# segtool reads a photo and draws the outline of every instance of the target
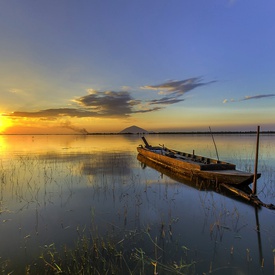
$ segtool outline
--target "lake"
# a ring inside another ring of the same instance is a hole
[[[208,274],[274,274],[275,244],[275,211],[263,207],[258,209],[246,202],[211,190],[203,190],[187,181],[179,180],[140,162],[137,158],[136,148],[143,140],[137,135],[0,135],[0,178],[1,182],[0,195],[0,259],[2,274],[42,274],[68,273],[68,266],[74,266],[82,274],[104,274],[118,274],[122,270],[127,274]],[[254,172],[256,135],[250,134],[214,135],[220,159],[237,164],[238,169]],[[258,181],[258,196],[263,202],[275,204],[275,135],[263,133],[260,137],[260,145],[258,171],[263,175]],[[211,135],[171,134],[147,135],[148,142],[153,145],[165,144],[165,146],[184,151],[217,158]]]

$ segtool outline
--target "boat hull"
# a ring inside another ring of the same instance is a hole
[[[181,159],[171,157],[161,153],[161,149],[156,153],[157,150],[151,150],[148,148],[141,146],[137,148],[138,153],[156,163],[168,168],[174,172],[179,173],[190,180],[206,180],[211,182],[217,185],[221,184],[242,185],[248,185],[253,182],[254,174],[234,169],[226,169],[221,169],[221,166],[217,165],[217,171],[214,165],[210,166],[215,169],[210,170],[201,169],[202,165],[198,163],[191,161],[184,161]],[[257,175],[260,177],[260,174]]]

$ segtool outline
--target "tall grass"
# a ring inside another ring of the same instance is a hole
[[[126,156],[119,152],[108,152],[97,154],[93,152],[80,155],[75,154],[61,155],[50,154],[44,155],[26,155],[15,158],[7,164],[0,160],[0,214],[2,230],[5,226],[11,229],[15,226],[20,226],[16,235],[23,247],[25,260],[21,269],[27,274],[181,274],[214,274],[220,269],[230,269],[226,262],[253,267],[255,248],[247,245],[245,233],[255,230],[248,217],[250,211],[236,204],[211,192],[190,191],[189,187],[179,184],[149,168],[142,170],[136,160],[136,154]],[[260,161],[259,172],[263,172],[259,188],[260,196],[275,197],[274,168],[264,155]],[[253,153],[240,154],[234,151],[229,158],[237,160],[239,168],[253,172]],[[3,254],[0,259],[0,265],[3,274],[17,273],[18,269],[12,257],[7,257]],[[273,249],[274,245],[272,233],[268,231],[269,245]],[[262,265],[267,266],[270,259],[265,255]],[[196,243],[196,239],[205,241],[204,247]],[[33,223],[27,225],[26,217]],[[59,210],[61,216],[54,215]],[[224,255],[230,259],[223,260]],[[16,218],[21,221],[16,223]],[[52,221],[53,216],[57,219]]]
[[[52,157],[48,158],[26,155],[18,158],[10,162],[9,166],[4,166],[0,173],[1,183],[1,213],[7,215],[8,211],[15,217],[16,213],[34,211],[34,216],[33,232],[26,231],[24,224],[18,230],[24,232],[23,240],[25,253],[28,254],[34,239],[34,234],[37,236],[41,235],[41,226],[42,210],[57,204],[55,203],[61,200],[61,206],[65,205],[74,198],[77,188],[86,186],[91,192],[95,201],[100,198],[104,200],[112,198],[114,203],[118,203],[121,207],[118,214],[123,220],[122,227],[109,222],[109,229],[105,232],[100,232],[97,223],[101,213],[95,206],[91,206],[90,213],[90,219],[82,230],[76,227],[77,237],[72,246],[71,242],[62,244],[53,242],[47,245],[40,245],[40,258],[33,257],[31,262],[27,264],[24,269],[26,274],[178,274],[191,273],[196,262],[181,258],[173,260],[165,256],[164,242],[170,241],[172,220],[167,226],[163,220],[157,229],[151,231],[156,225],[148,225],[144,227],[139,223],[141,212],[140,206],[144,203],[144,194],[151,191],[147,184],[143,185],[140,181],[140,177],[133,173],[128,169],[124,158],[117,155],[107,158],[109,170],[103,170],[107,159],[97,159],[97,164],[93,161],[86,162],[84,167],[82,161],[70,162],[63,162]],[[0,263],[3,275],[19,271],[14,262],[4,258]],[[58,222],[62,230],[72,229],[63,219]],[[134,216],[135,225],[140,224],[134,229],[126,229]],[[169,201],[166,187],[163,194],[165,200]],[[157,235],[151,236],[154,232],[161,232]],[[9,219],[2,217],[4,221]],[[102,167],[102,171],[97,169]]]
[[[149,274],[155,275],[160,274],[195,274],[195,262],[186,263],[182,258],[179,262],[171,261],[165,264],[161,258],[163,253],[162,249],[157,243],[157,237],[154,241],[148,232],[129,232],[123,236],[125,237],[119,240],[113,236],[109,236],[101,237],[90,232],[86,234],[85,230],[78,231],[79,235],[73,248],[69,248],[65,245],[61,248],[57,248],[55,244],[51,244],[42,248],[41,255],[36,261],[26,267],[27,274],[117,274],[138,274],[142,275]],[[152,253],[148,254],[137,243],[147,241],[150,243]],[[131,247],[131,243],[137,244]],[[184,246],[183,250],[187,249]]]

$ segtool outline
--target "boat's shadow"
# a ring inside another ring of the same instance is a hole
[[[190,177],[187,177],[170,169],[169,168],[157,163],[146,158],[140,154],[139,155],[138,153],[137,158],[139,162],[140,160],[141,166],[144,170],[147,166],[167,176],[173,180],[179,182],[196,189],[200,191],[212,191],[241,202],[252,205],[251,202],[246,199],[231,192],[227,189],[225,188],[221,185],[217,186],[216,183],[209,181],[204,180],[197,178],[195,180],[191,180]],[[249,196],[252,192],[251,188],[248,186],[246,186],[241,189],[240,190],[245,193]]]

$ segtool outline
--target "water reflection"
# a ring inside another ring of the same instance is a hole
[[[142,169],[146,169],[147,166],[161,173],[162,176],[165,175],[174,180],[177,181],[201,191],[214,191],[220,194],[228,196],[238,201],[249,204],[245,199],[245,201],[238,197],[234,196],[227,192],[216,189],[213,185],[205,184],[205,182],[191,181],[187,178],[180,174],[171,172],[171,170],[164,167],[151,161],[139,154],[138,153],[137,159],[140,161]],[[226,219],[223,219],[220,214],[220,220],[218,220],[212,224],[211,223],[210,232],[211,240],[217,242],[217,241],[222,242],[225,234],[227,230],[232,230],[226,224]],[[259,265],[264,268],[264,260],[262,248],[261,233],[259,219],[259,208],[256,206],[254,206],[255,212],[255,221],[257,238],[258,242],[259,260]],[[243,226],[240,227],[239,223],[239,219],[236,219],[236,222],[233,227],[235,232],[240,233]],[[231,271],[237,272],[236,267],[233,268],[227,267],[223,269],[219,269],[219,272],[225,273],[227,271],[231,273]],[[230,254],[233,258],[234,250],[234,246],[232,245],[230,249]],[[249,254],[249,250],[247,250],[247,256],[248,262],[252,260]],[[171,224],[169,226],[169,234],[172,235]],[[215,251],[213,261],[214,262],[217,256]],[[212,264],[210,265],[211,273],[215,273],[212,269]],[[204,224],[203,232],[206,229]],[[204,216],[207,217],[208,213]],[[207,222],[205,219],[205,225]],[[201,203],[204,204],[204,202]]]
[[[256,214],[251,206],[221,195],[214,190],[206,188],[199,183],[195,183],[195,187],[188,182],[165,174],[149,167],[143,170],[137,158],[136,148],[141,142],[139,136],[84,136],[15,136],[5,137],[1,152],[0,189],[0,256],[2,260],[9,259],[14,263],[9,271],[15,270],[19,274],[19,269],[24,270],[26,263],[31,263],[37,260],[45,248],[53,244],[60,249],[65,245],[73,248],[76,240],[80,233],[103,238],[107,237],[123,244],[123,252],[132,253],[134,248],[142,249],[147,256],[164,264],[175,262],[178,266],[181,261],[190,264],[194,263],[195,274],[207,274],[211,270],[213,274],[224,274],[238,270],[246,274],[270,274],[273,270],[273,250],[275,246],[274,223],[274,212],[263,208]],[[263,173],[259,183],[260,195],[274,201],[274,195],[265,191],[274,189],[274,141],[267,139],[262,142],[262,165],[258,170]],[[245,167],[253,143],[249,136],[246,144],[244,137],[228,138],[218,137],[216,140],[218,147],[222,139],[224,145],[219,153],[221,158],[227,157],[229,161],[234,160]],[[198,150],[211,150],[206,137],[166,136],[151,135],[148,139],[152,145],[166,142],[167,147],[184,146]],[[142,255],[135,250],[133,256],[137,257]],[[264,268],[260,267],[264,258]],[[152,264],[147,265],[152,272]],[[265,187],[267,178],[269,187]]]
[[[133,157],[130,155],[119,153],[112,153],[106,152],[108,153],[100,154],[95,154],[91,155],[89,160],[85,162],[81,165],[80,173],[83,173],[87,175],[105,174],[108,175],[128,175],[131,173],[132,163]]]
[[[196,178],[196,180],[193,180],[189,177],[179,173],[174,172],[170,169],[154,162],[150,160],[139,154],[138,154],[137,158],[140,162],[143,169],[145,169],[147,166],[150,167],[174,180],[182,183],[201,191],[213,191],[239,201],[253,205],[253,202],[250,202],[243,197],[235,195],[223,186],[216,186],[216,184],[209,181],[200,180],[199,178]],[[244,186],[240,191],[242,190],[245,194],[252,194],[252,189],[248,186]]]

